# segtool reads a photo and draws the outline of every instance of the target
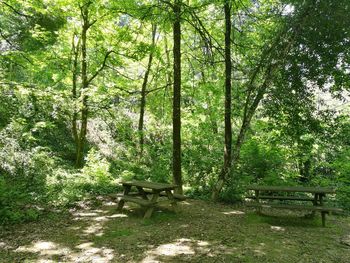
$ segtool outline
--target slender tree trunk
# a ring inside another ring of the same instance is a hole
[[[232,146],[232,135],[231,112],[231,107],[232,103],[231,92],[232,88],[231,79],[232,73],[231,50],[231,30],[232,26],[231,19],[231,7],[229,1],[225,0],[224,6],[225,20],[225,132],[224,139],[225,137],[224,152],[224,163],[223,168],[219,176],[220,188],[221,188],[227,173],[229,172],[231,166]],[[213,191],[212,199],[217,200],[218,198],[219,191]]]
[[[164,38],[164,46],[166,53],[166,77],[167,87],[171,87],[172,84],[173,86],[173,78],[172,80],[173,75],[172,75],[173,73],[171,69],[171,62],[170,51],[168,45],[168,41],[167,34]],[[169,97],[169,91],[166,87],[164,90],[164,96],[162,106],[162,112],[163,120],[166,121],[166,114],[165,103],[166,101]]]
[[[240,156],[241,147],[244,141],[247,132],[250,126],[251,121],[257,108],[265,93],[272,80],[273,73],[276,69],[276,65],[270,65],[265,73],[265,79],[263,83],[259,88],[258,92],[249,108],[248,107],[246,111],[243,118],[241,127],[233,149],[233,153],[231,159],[231,166],[228,168],[227,173],[223,174],[224,176],[219,177],[217,184],[215,186],[212,197],[216,201],[224,184],[227,176],[235,166],[239,160]]]
[[[75,44],[75,40],[76,34],[73,35],[72,46],[73,57],[72,72],[72,91],[73,105],[72,126],[72,131],[75,144],[77,150],[78,140],[78,128],[77,121],[78,115],[76,106],[77,98],[77,88],[78,68],[78,61],[80,45],[80,38],[77,44],[76,46]]]
[[[181,24],[180,20],[181,12],[181,0],[175,0],[173,9],[175,18],[173,25],[173,38],[174,44],[173,48],[174,64],[174,70],[173,99],[173,179],[175,184],[178,185],[177,192],[181,194],[183,192],[182,187],[181,160]]]
[[[82,13],[83,21],[81,37],[81,50],[82,54],[81,73],[82,84],[81,95],[82,99],[81,120],[81,125],[78,143],[77,147],[76,166],[81,167],[83,163],[83,158],[86,139],[87,130],[88,112],[88,95],[86,94],[88,86],[87,63],[87,32],[89,28],[89,10],[87,5],[82,8]]]
[[[215,186],[212,197],[216,200],[226,180],[226,175],[230,173],[230,170],[234,169],[240,157],[240,151],[253,116],[258,106],[264,95],[265,95],[275,73],[276,69],[284,63],[284,58],[289,51],[294,41],[295,37],[303,27],[303,24],[309,16],[311,16],[310,12],[314,4],[314,1],[306,2],[304,9],[292,24],[286,24],[285,28],[278,34],[273,44],[265,50],[262,54],[261,60],[253,72],[249,82],[241,128],[236,141],[233,151],[230,168],[224,177],[219,177],[217,184]],[[254,85],[260,72],[264,77],[264,82],[260,85]],[[288,41],[284,41],[285,45],[284,47],[279,46],[281,41],[286,36],[288,37]],[[266,68],[265,72],[261,72],[265,67]]]
[[[228,0],[226,0],[224,5],[225,19],[225,136],[224,159],[224,168],[223,170],[225,174],[229,168],[231,163],[232,143],[232,136],[231,113],[231,106],[232,102],[231,97],[231,77],[232,73],[231,52],[231,8]]]
[[[207,114],[209,121],[210,119],[211,127],[212,131],[214,135],[217,135],[218,133],[218,127],[217,122],[215,116],[213,116],[213,113],[211,101],[211,97],[209,93],[206,94]],[[204,70],[201,71],[202,77],[202,84],[206,84],[207,83]]]
[[[152,64],[154,54],[155,40],[156,32],[157,28],[155,24],[153,24],[152,27],[152,49],[150,52],[148,62],[142,86],[141,93],[140,114],[138,127],[139,137],[140,155],[141,157],[143,153],[144,143],[144,134],[143,130],[144,124],[144,117],[146,102],[146,96],[148,81],[149,76]]]

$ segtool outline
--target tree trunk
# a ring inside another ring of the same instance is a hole
[[[87,32],[89,28],[89,10],[87,5],[82,8],[82,13],[83,21],[81,37],[81,49],[82,55],[81,74],[82,83],[81,94],[82,99],[81,120],[81,125],[78,143],[77,148],[76,163],[76,167],[80,167],[83,165],[83,161],[84,151],[86,139],[87,130],[88,112],[88,99],[87,90],[88,86],[87,63]]]
[[[272,80],[272,76],[274,71],[277,67],[274,65],[270,65],[265,74],[265,79],[263,83],[259,88],[258,92],[251,105],[246,111],[243,118],[241,127],[234,147],[232,156],[231,161],[231,165],[228,169],[226,173],[222,173],[223,176],[220,176],[216,185],[213,191],[212,198],[214,200],[218,200],[219,194],[223,187],[228,174],[230,174],[231,170],[235,167],[240,157],[240,150],[245,138],[245,136],[248,130],[252,119],[256,110],[266,91]]]
[[[79,40],[76,47],[75,42],[75,40],[76,34],[74,33],[72,41],[73,62],[72,67],[72,93],[73,105],[72,126],[72,131],[75,144],[77,150],[78,142],[78,127],[77,122],[78,114],[76,106],[77,98],[77,88],[78,68],[78,61],[80,45],[80,38]]]
[[[232,142],[232,136],[231,113],[231,76],[232,72],[231,53],[231,8],[228,0],[226,0],[224,5],[225,19],[225,136],[224,159],[224,167],[223,172],[226,174],[231,164]]]
[[[181,25],[180,21],[181,11],[181,0],[175,0],[173,9],[175,18],[173,25],[173,38],[174,44],[173,49],[174,63],[174,67],[173,102],[173,178],[174,182],[178,187],[176,192],[182,194],[183,190],[182,189],[181,159],[181,106],[180,108],[181,100]]]
[[[154,23],[152,26],[152,50],[150,51],[147,68],[145,74],[142,86],[141,93],[140,114],[138,128],[139,136],[140,156],[141,157],[142,157],[144,144],[144,134],[143,130],[144,124],[144,117],[146,102],[146,94],[149,74],[150,72],[153,59],[155,43],[155,39],[157,26]]]
[[[232,135],[231,112],[231,103],[232,105],[231,92],[232,88],[231,87],[232,66],[231,57],[231,30],[232,26],[231,19],[231,8],[230,4],[228,0],[226,0],[224,4],[225,22],[225,122],[225,132],[224,139],[225,137],[224,150],[224,163],[223,168],[219,176],[220,188],[221,189],[227,173],[229,172],[231,166],[232,146]],[[218,198],[219,191],[214,191],[212,197],[216,201]]]

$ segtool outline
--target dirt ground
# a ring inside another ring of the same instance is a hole
[[[187,200],[180,205],[177,214],[164,206],[154,213],[151,219],[142,220],[143,210],[132,204],[126,204],[122,212],[116,211],[116,204],[113,199],[101,197],[94,201],[82,202],[78,207],[67,212],[51,213],[39,221],[31,223],[0,228],[0,262],[99,262],[103,263],[116,262],[138,262],[142,263],[169,262],[272,262],[330,262],[345,263],[350,262],[350,217],[327,215],[327,226],[323,229],[319,215],[312,219],[300,213],[283,211],[263,211],[263,215],[257,215],[254,210],[239,206],[219,204],[196,200]]]

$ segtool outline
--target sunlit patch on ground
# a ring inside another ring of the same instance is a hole
[[[87,242],[76,246],[80,251],[76,253],[72,253],[69,255],[69,259],[74,262],[84,263],[86,262],[103,263],[107,263],[112,261],[114,257],[114,253],[113,249],[111,249],[104,247],[99,248],[95,247],[94,247],[92,242]]]
[[[101,223],[95,223],[93,224],[92,224],[85,229],[83,231],[84,234],[89,235],[93,235],[91,234],[98,236],[104,235],[103,234],[103,227]]]
[[[228,215],[241,215],[245,214],[245,212],[237,210],[232,210],[234,211],[223,212],[223,214]]]
[[[71,249],[50,241],[38,241],[28,246],[22,246],[15,250],[18,252],[28,252],[35,253],[39,254],[39,259],[35,262],[58,262],[55,260],[51,260],[54,255],[56,259],[58,257],[64,262],[79,262],[83,263],[87,262],[106,263],[110,262],[114,257],[114,253],[113,249],[109,249],[104,247],[100,248],[94,247],[92,242],[85,243],[78,245],[74,251]]]
[[[122,218],[129,217],[127,215],[123,214],[114,214],[109,216],[107,217],[109,218]]]
[[[101,204],[104,206],[113,206],[117,207],[118,203],[117,205],[117,202],[110,201],[106,201]]]
[[[267,249],[265,243],[259,243],[259,245],[255,248],[253,249],[254,253],[258,256],[261,256],[266,255],[266,251],[268,248]]]
[[[99,216],[99,215],[108,213],[108,211],[106,211],[98,209],[98,210],[79,211],[75,211],[71,212],[73,216],[73,217],[77,218],[77,220],[86,218]]]
[[[27,246],[21,246],[19,247],[14,251],[19,252],[25,252],[38,253],[42,259],[43,257],[49,259],[51,256],[60,255],[60,256],[67,255],[71,252],[69,248],[64,247],[60,245],[50,241],[37,241]]]
[[[277,231],[285,231],[285,228],[284,227],[276,226],[271,226],[271,229]]]
[[[208,243],[204,241],[194,241],[190,239],[181,238],[172,243],[164,244],[163,244],[147,252],[147,256],[142,261],[142,263],[149,263],[162,262],[157,259],[160,257],[172,257],[180,255],[191,255],[195,254],[195,251],[194,246],[202,247],[204,246],[208,246]]]
[[[214,258],[219,255],[224,255],[222,254],[230,255],[234,254],[238,249],[230,247],[216,243],[211,243],[207,241],[184,238],[183,238],[173,241],[175,242],[160,245],[146,252],[147,256],[140,262],[145,263],[166,262],[176,257],[177,260],[180,260],[181,256],[184,257],[200,257],[204,256],[208,258]]]

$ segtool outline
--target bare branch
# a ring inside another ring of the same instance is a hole
[[[88,85],[96,78],[101,71],[105,68],[107,60],[110,54],[114,52],[112,51],[108,51],[105,55],[103,62],[100,68],[92,75],[90,79],[89,78],[87,82],[88,84]]]
[[[26,18],[27,19],[32,18],[32,16],[25,14],[19,11],[9,4],[3,1],[1,1],[0,4],[3,4],[9,8],[15,13]]]

